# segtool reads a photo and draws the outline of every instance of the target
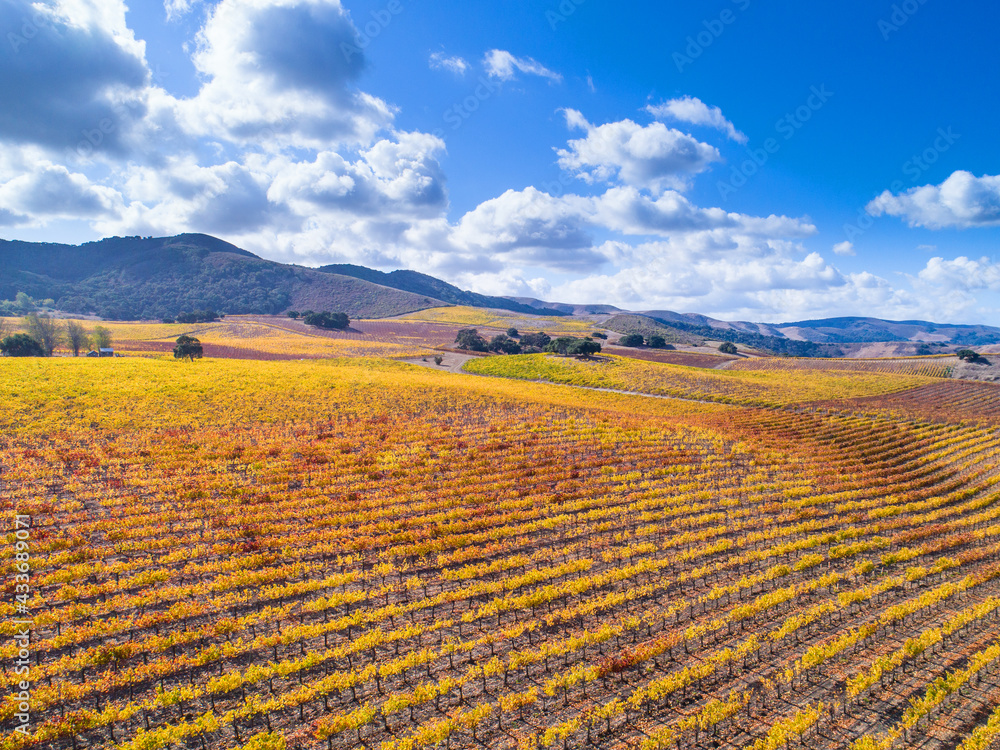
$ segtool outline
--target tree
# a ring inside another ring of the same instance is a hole
[[[96,349],[107,348],[112,348],[112,340],[111,331],[105,327],[98,325],[94,329],[91,335],[92,346]]]
[[[641,347],[644,343],[644,339],[642,335],[638,334],[629,334],[619,338],[618,345],[626,347]]]
[[[443,356],[441,355],[435,355],[433,359],[436,365],[441,366],[443,362]]]
[[[591,337],[603,340],[607,340],[608,336],[606,333],[596,331],[591,333]]]
[[[203,349],[202,345],[198,339],[185,334],[179,337],[176,342],[173,352],[175,359],[181,359],[188,358],[192,363],[195,358],[202,358],[203,354]]]
[[[484,352],[488,350],[488,345],[486,339],[479,334],[477,329],[471,328],[458,330],[455,342],[458,348],[470,351]]]
[[[520,337],[520,342],[522,347],[532,347],[540,349],[546,349],[552,338],[543,332],[539,332],[532,334],[527,334]]]
[[[324,329],[337,330],[342,330],[347,328],[350,323],[349,317],[344,312],[323,312],[317,313],[312,312],[303,315],[303,322],[308,325]]]
[[[600,353],[602,349],[601,345],[589,339],[577,339],[567,348],[567,353],[582,358],[588,358],[595,354]]]
[[[648,347],[657,349],[661,349],[666,348],[666,341],[664,337],[659,335],[654,335],[649,337],[646,342]]]
[[[13,357],[41,357],[45,356],[45,352],[41,344],[29,335],[23,333],[19,333],[7,337],[0,341],[0,353],[6,356]]]
[[[46,356],[51,356],[54,350],[61,340],[62,336],[55,320],[47,315],[40,315],[36,313],[31,313],[23,319],[28,334],[42,346]]]
[[[89,337],[86,333],[83,327],[78,321],[67,321],[66,328],[66,339],[74,356],[79,356],[80,350],[88,348],[89,344]]]
[[[513,327],[509,327],[506,332],[506,335],[511,338],[519,338],[519,333],[517,329]]]
[[[956,356],[961,360],[972,363],[981,361],[980,354],[968,348],[956,351]]]
[[[299,318],[300,314],[296,311],[288,311],[287,315],[290,319],[294,320],[298,318]]]
[[[519,343],[505,334],[499,334],[492,339],[489,344],[489,350],[495,352],[506,354],[521,354],[521,347]]]
[[[545,350],[551,353],[556,353],[565,356],[569,354],[570,348],[574,346],[578,339],[571,337],[560,337],[550,341]]]
[[[718,348],[720,352],[727,354],[734,355],[738,353],[738,349],[734,343],[727,341],[721,344]]]

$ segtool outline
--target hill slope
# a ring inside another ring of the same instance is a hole
[[[429,275],[409,270],[398,270],[387,273],[351,264],[334,264],[320,267],[319,271],[357,278],[373,283],[399,290],[430,297],[455,305],[508,310],[521,313],[540,314],[540,310],[510,298],[484,295],[464,290]],[[560,310],[548,310],[544,314],[555,315],[571,314]]]
[[[270,314],[290,309],[342,310],[352,317],[385,317],[440,305],[440,299],[378,285],[362,279],[269,261],[214,237],[197,234],[186,234],[167,238],[116,237],[77,246],[0,240],[0,299],[12,299],[20,290],[36,298],[53,298],[58,308],[71,313],[94,313],[104,318],[121,320],[172,317],[185,310],[212,309],[233,314],[247,313]]]

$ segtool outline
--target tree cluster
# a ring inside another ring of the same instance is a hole
[[[560,337],[551,341],[546,347],[546,351],[559,354],[565,356],[574,356],[585,358],[601,352],[602,346],[589,338]]]
[[[306,311],[301,314],[302,319],[305,324],[322,329],[335,330],[343,330],[349,327],[350,320],[346,313],[340,312],[320,312]]]
[[[673,345],[667,343],[665,338],[661,335],[655,334],[645,337],[637,333],[622,336],[617,345],[628,347],[638,348],[644,346],[655,349],[674,349]]]
[[[733,355],[737,354],[738,350],[735,344],[731,342],[727,341],[721,344],[718,348],[721,353]]]
[[[111,332],[103,326],[96,326],[90,335],[78,321],[68,320],[63,328],[58,321],[45,314],[31,313],[21,320],[26,332],[6,336],[2,320],[0,320],[0,353],[6,356],[23,357],[51,356],[56,348],[65,343],[75,356],[79,356],[80,352],[92,346],[96,348],[111,348]]]
[[[198,323],[208,323],[220,320],[220,315],[213,310],[207,309],[177,314],[176,318],[176,322],[187,324]]]

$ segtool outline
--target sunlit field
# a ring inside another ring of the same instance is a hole
[[[16,663],[15,620],[30,620],[30,725],[0,739],[1,748],[498,748],[785,748],[987,747],[1000,732],[997,620],[1000,609],[1000,492],[997,387],[894,373],[724,372],[614,359],[586,363],[533,355],[475,361],[477,375],[440,372],[383,359],[260,361],[209,358],[192,363],[163,358],[0,360],[5,409],[0,415],[1,501],[9,518],[4,558],[4,659]],[[960,417],[950,422],[936,409],[921,417],[919,403],[942,400],[954,384]],[[576,385],[676,394],[672,399],[598,391]],[[19,600],[15,576],[24,561],[29,593]],[[5,726],[14,726],[19,703],[9,700],[2,708]],[[13,695],[21,678],[8,669],[0,678]],[[978,423],[959,418],[978,409]]]

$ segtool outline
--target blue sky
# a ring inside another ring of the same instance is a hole
[[[424,271],[477,291],[776,322],[848,314],[1000,324],[1000,144],[993,119],[1000,83],[995,37],[1000,7],[984,2],[946,4],[938,0],[778,4],[752,0],[614,4],[593,0],[505,3],[398,0],[169,0],[128,6],[120,0],[0,0],[0,87],[10,105],[0,115],[0,237],[76,243],[110,235],[206,232],[275,260],[313,265],[338,261]]]

